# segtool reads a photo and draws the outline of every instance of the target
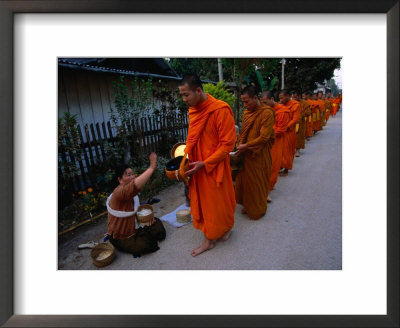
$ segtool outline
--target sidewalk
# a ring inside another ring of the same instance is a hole
[[[159,243],[160,251],[135,258],[128,254],[116,251],[116,258],[108,267],[96,268],[91,262],[90,249],[78,249],[78,245],[91,240],[101,242],[107,226],[106,218],[95,223],[82,227],[59,238],[59,269],[66,270],[82,269],[87,270],[121,270],[125,269],[142,270],[253,270],[341,270],[342,264],[342,110],[335,117],[330,119],[324,129],[306,143],[306,149],[301,150],[301,156],[294,161],[293,170],[285,177],[280,177],[271,195],[273,202],[268,205],[267,215],[257,221],[250,221],[240,213],[241,205],[236,206],[235,223],[231,237],[228,241],[217,243],[215,248],[194,258],[190,255],[191,251],[202,243],[203,239],[202,233],[189,224],[176,228],[164,222],[167,233],[166,239]],[[185,202],[183,184],[178,184],[165,190],[155,197],[162,200],[153,205],[156,217],[160,217],[174,210]]]

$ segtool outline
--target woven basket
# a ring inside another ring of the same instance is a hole
[[[101,243],[92,248],[91,252],[91,256],[93,264],[98,267],[103,267],[108,265],[114,260],[115,256],[115,251],[114,247],[111,243],[107,242],[103,243]]]
[[[185,223],[190,222],[192,218],[189,210],[181,210],[176,212],[176,216],[177,222],[181,223]]]
[[[138,222],[142,224],[145,224],[152,220],[154,217],[154,213],[153,208],[151,205],[147,204],[144,204],[139,206],[136,214]],[[148,209],[151,210],[151,213],[147,215],[143,216],[138,215],[138,211],[139,212],[144,209]]]

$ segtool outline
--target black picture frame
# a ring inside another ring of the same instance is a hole
[[[53,0],[24,1],[16,0],[0,0],[0,61],[1,65],[0,84],[0,184],[0,205],[1,211],[0,230],[2,234],[0,241],[0,323],[6,327],[159,327],[165,326],[184,327],[212,326],[247,327],[399,327],[399,148],[399,5],[399,0],[306,0],[226,0],[222,1],[208,0],[193,2],[178,0],[138,0],[95,0],[91,1]],[[233,316],[215,315],[211,316],[165,315],[134,316],[126,315],[14,315],[13,229],[14,197],[13,178],[14,174],[13,149],[13,19],[15,13],[383,13],[387,15],[387,315],[288,315],[245,315]]]

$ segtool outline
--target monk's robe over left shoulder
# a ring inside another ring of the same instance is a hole
[[[267,212],[267,201],[269,190],[269,181],[271,174],[272,161],[270,152],[275,136],[273,127],[275,114],[272,108],[268,106],[261,106],[253,111],[245,110],[242,121],[243,125],[241,134],[238,143],[247,143],[247,149],[244,154],[244,168],[237,174],[236,178],[235,193],[237,202],[244,206],[250,219],[259,219]]]
[[[294,100],[291,100],[282,106],[284,106],[288,108],[291,114],[291,119],[288,124],[289,128],[284,141],[283,146],[283,157],[281,165],[286,169],[291,170],[293,167],[293,163],[296,147],[296,134],[295,127],[300,118],[301,112],[301,108],[299,102]]]
[[[189,181],[189,196],[191,203],[191,210],[194,228],[201,230],[208,239],[216,239],[221,237],[233,227],[234,223],[235,199],[230,167],[229,153],[234,147],[236,139],[236,132],[233,114],[229,105],[207,94],[207,100],[194,107],[189,108],[189,130],[185,149],[189,156],[190,162],[203,161],[205,166],[194,174]]]

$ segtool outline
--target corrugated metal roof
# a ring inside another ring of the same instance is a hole
[[[114,73],[126,75],[131,75],[143,77],[150,77],[169,80],[179,80],[182,78],[161,58],[58,58],[58,65],[63,67],[109,73]]]
[[[164,59],[160,58],[58,58],[58,65],[62,67],[108,73],[137,76],[140,77],[150,77],[165,80],[175,80],[179,81],[183,78],[177,74],[168,64]],[[217,84],[217,82],[208,80],[202,80],[203,83],[208,83]]]

